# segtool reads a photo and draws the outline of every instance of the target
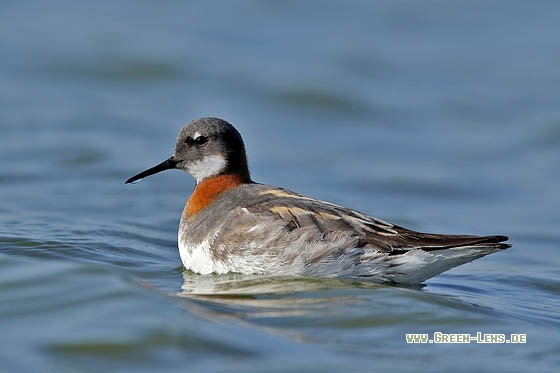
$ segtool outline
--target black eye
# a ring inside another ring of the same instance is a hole
[[[194,143],[198,146],[203,146],[208,143],[208,138],[204,136],[200,136],[195,139],[194,138]]]

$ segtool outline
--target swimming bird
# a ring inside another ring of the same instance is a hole
[[[163,162],[128,179],[125,183],[131,183],[164,170],[177,169],[187,172],[196,179],[196,185],[182,212],[178,234],[178,244],[181,259],[186,269],[202,275],[233,272],[245,274],[259,274],[275,276],[294,276],[364,278],[383,283],[418,284],[442,272],[484,256],[510,247],[507,236],[487,236],[432,234],[413,231],[351,209],[298,194],[284,188],[256,183],[251,179],[243,139],[233,125],[219,118],[208,117],[194,120],[179,131],[173,156]]]

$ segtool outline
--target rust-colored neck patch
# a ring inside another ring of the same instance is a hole
[[[193,220],[196,215],[219,196],[220,194],[237,187],[247,182],[239,175],[235,174],[225,174],[215,177],[209,178],[196,185],[195,189],[187,202],[182,215],[189,221]]]

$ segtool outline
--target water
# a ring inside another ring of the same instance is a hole
[[[260,371],[485,370],[552,371],[560,362],[559,314],[560,306],[560,201],[560,94],[559,3],[514,1],[426,2],[153,2],[7,2],[0,4],[0,328],[2,371]],[[310,279],[272,279],[231,275],[203,277],[182,271],[176,244],[177,221],[194,181],[174,170],[125,186],[126,178],[169,157],[180,126],[198,116],[217,115],[233,122],[245,137],[253,179],[347,206],[414,229],[440,233],[509,234],[513,248],[445,273],[416,288],[379,286],[368,283]],[[522,333],[528,335],[526,344],[405,344],[406,333],[439,333]]]

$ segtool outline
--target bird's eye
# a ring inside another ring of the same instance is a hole
[[[194,141],[197,146],[203,146],[207,144],[208,140],[208,138],[204,136],[200,136],[195,139],[194,140]]]

